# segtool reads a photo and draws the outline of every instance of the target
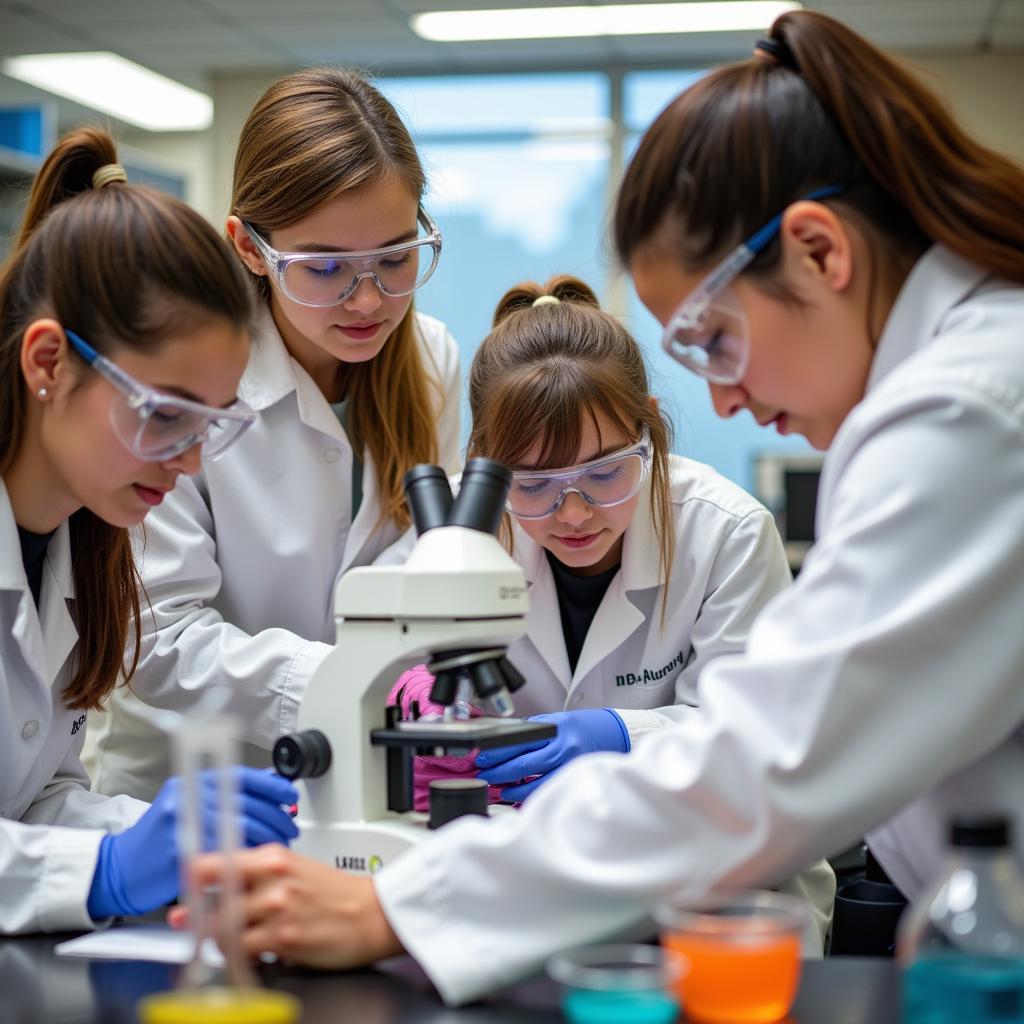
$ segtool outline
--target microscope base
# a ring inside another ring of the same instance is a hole
[[[417,844],[432,834],[427,827],[427,814],[411,812],[405,815],[369,822],[338,822],[326,825],[300,818],[295,820],[301,834],[292,844],[292,849],[299,853],[353,874],[372,875],[412,846]],[[490,818],[517,811],[512,805],[492,804],[488,810]]]
[[[428,836],[425,814],[411,813],[405,816],[369,822],[341,822],[322,824],[307,820],[296,819],[300,834],[291,846],[295,851],[329,865],[351,873],[364,875],[373,874],[409,848]]]

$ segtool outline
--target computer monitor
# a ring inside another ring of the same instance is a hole
[[[784,543],[791,568],[798,572],[805,555],[815,538],[815,516],[822,455],[762,454],[755,458],[755,490],[758,498],[772,511]]]

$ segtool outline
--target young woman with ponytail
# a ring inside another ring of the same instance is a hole
[[[0,731],[0,933],[83,928],[111,915],[143,913],[175,898],[179,879],[175,830],[177,780],[167,783],[151,807],[127,797],[110,799],[91,792],[79,758],[87,712],[102,705],[122,676],[130,678],[138,661],[139,582],[129,533],[184,475],[229,447],[251,423],[252,413],[234,397],[249,349],[250,304],[244,282],[225,244],[199,216],[172,197],[128,184],[108,134],[84,128],[62,138],[37,175],[13,254],[0,274]],[[241,769],[243,828],[247,842],[288,841],[296,832],[281,803],[291,803],[295,790],[281,778]]]
[[[239,390],[259,418],[231,455],[186,481],[152,518],[142,572],[153,610],[143,623],[143,650],[132,690],[119,693],[100,725],[95,784],[101,792],[149,798],[167,776],[170,764],[147,705],[181,707],[198,699],[212,685],[228,684],[234,692],[234,707],[247,725],[247,761],[266,764],[277,736],[293,731],[301,694],[334,640],[333,594],[338,576],[349,568],[373,563],[404,533],[410,522],[402,489],[403,474],[416,463],[440,463],[452,474],[460,467],[458,346],[442,323],[415,310],[414,295],[441,258],[441,235],[421,204],[427,187],[424,171],[408,130],[388,100],[367,80],[347,69],[311,68],[288,75],[269,86],[243,124],[236,156],[228,236],[255,292],[258,310],[252,354]]]
[[[771,603],[754,625],[743,654],[711,662],[699,678],[702,712],[653,735],[627,756],[582,758],[565,768],[514,816],[458,824],[368,879],[346,879],[317,866],[317,903],[281,900],[281,882],[315,869],[280,850],[253,854],[249,920],[261,944],[326,965],[353,964],[406,947],[450,1001],[458,1003],[531,970],[560,948],[598,939],[641,919],[668,894],[764,885],[809,859],[838,852],[864,834],[892,880],[912,899],[936,872],[949,816],[997,809],[1024,829],[1024,631],[1024,170],[969,138],[932,94],[886,54],[827,16],[796,11],[778,19],[754,58],[715,70],[673,101],[648,130],[627,169],[615,210],[615,243],[643,301],[665,327],[664,347],[707,381],[723,417],[747,410],[763,425],[800,433],[827,451],[818,506],[818,539],[795,584]],[[346,904],[312,950],[281,942],[329,899]],[[465,958],[467,944],[487,955]]]

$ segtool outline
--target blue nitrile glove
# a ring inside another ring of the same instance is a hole
[[[532,781],[503,788],[501,795],[503,800],[515,803],[521,802],[565,763],[582,754],[600,751],[628,752],[630,748],[628,731],[620,716],[609,708],[557,712],[532,716],[527,720],[554,723],[558,730],[554,738],[481,751],[475,759],[476,766],[481,769],[478,776],[492,785],[502,786],[536,776]]]
[[[178,813],[181,802],[181,781],[173,777],[164,784],[150,807],[134,826],[118,834],[105,836],[102,840],[87,907],[94,920],[117,915],[139,915],[168,903],[178,895],[180,878],[177,838]],[[240,831],[245,845],[255,846],[270,842],[288,843],[299,834],[290,814],[282,806],[297,803],[298,795],[294,785],[269,771],[246,767],[236,767],[239,789],[238,796],[242,819]],[[214,776],[208,773],[204,776],[202,790],[209,803],[209,815],[204,814],[204,832],[211,841],[216,827],[217,793]]]

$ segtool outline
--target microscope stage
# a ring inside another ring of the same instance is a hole
[[[454,748],[462,750],[469,748],[485,749],[552,738],[558,731],[553,724],[519,719],[506,719],[483,717],[464,721],[442,721],[402,720],[393,727],[375,730],[370,733],[371,744],[381,746],[424,748]]]

